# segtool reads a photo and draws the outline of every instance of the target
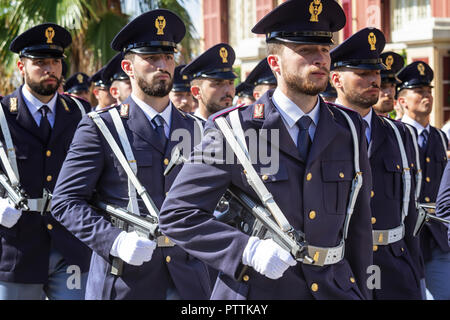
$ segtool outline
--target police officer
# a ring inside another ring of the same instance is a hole
[[[175,107],[187,113],[193,112],[194,103],[190,85],[189,77],[186,75],[180,75],[181,70],[186,66],[184,65],[180,65],[175,68],[174,81],[173,87],[169,95],[170,100],[171,100]]]
[[[235,89],[236,99],[235,105],[242,105],[240,104],[248,105],[252,104],[255,102],[255,98],[253,96],[253,92],[254,86],[249,84],[244,81],[239,84]]]
[[[93,254],[86,292],[86,299],[208,299],[210,294],[208,274],[205,265],[189,255],[164,236],[154,241],[113,226],[105,213],[92,208],[89,203],[95,195],[104,202],[127,208],[134,213],[145,215],[151,210],[138,198],[136,189],[128,183],[129,177],[107,141],[107,136],[100,132],[97,123],[104,123],[113,140],[121,147],[134,171],[156,206],[160,207],[179,170],[179,165],[166,176],[162,175],[168,164],[172,149],[177,145],[182,133],[183,141],[194,135],[194,130],[198,130],[194,120],[175,108],[169,99],[175,65],[174,54],[177,45],[184,37],[185,27],[181,19],[170,10],[160,9],[144,13],[130,22],[116,35],[111,44],[112,48],[123,53],[122,68],[131,79],[132,93],[120,106],[98,113],[92,113],[82,121],[76,133],[59,177],[53,200],[54,216],[69,230],[93,250]],[[112,262],[118,258],[123,262],[123,271],[112,274]]]
[[[2,99],[0,117],[6,122],[0,121],[2,131],[1,140],[8,155],[9,163],[2,162],[3,171],[10,179],[17,178],[28,196],[29,211],[17,209],[6,199],[0,199],[0,253],[0,299],[42,299],[46,296],[50,299],[84,299],[85,284],[90,258],[90,250],[57,222],[48,212],[43,195],[44,188],[52,192],[58,175],[81,115],[90,109],[89,105],[68,96],[58,94],[57,90],[62,79],[62,62],[64,49],[72,43],[70,33],[59,25],[46,23],[34,27],[21,34],[11,42],[10,51],[19,54],[18,69],[24,79],[24,84],[11,94]],[[13,176],[5,170],[5,166],[13,169]]]
[[[123,55],[120,51],[110,60],[104,68],[103,72],[102,77],[111,83],[109,90],[111,96],[115,99],[115,104],[119,105],[129,97],[132,89],[130,79],[128,75],[124,72],[122,68],[121,63],[123,59]]]
[[[311,1],[298,1],[290,0],[281,4],[259,21],[252,31],[257,34],[265,34],[269,53],[267,60],[278,81],[278,87],[274,92],[268,91],[253,105],[226,109],[210,117],[205,127],[204,138],[180,172],[163,205],[160,215],[160,226],[165,234],[185,250],[221,271],[212,295],[211,299],[368,299],[371,295],[366,285],[367,269],[372,263],[372,243],[369,205],[371,180],[366,145],[357,135],[362,134],[363,126],[360,117],[352,111],[345,111],[324,103],[318,95],[327,86],[330,64],[329,52],[333,33],[345,26],[345,15],[339,4],[333,0]],[[234,132],[244,144],[235,143],[236,148],[240,146],[254,150],[251,164],[256,172],[251,178],[254,184],[265,186],[273,198],[265,192],[263,197],[268,205],[277,205],[288,224],[305,235],[310,259],[298,263],[290,254],[271,239],[262,240],[212,218],[215,206],[227,188],[235,188],[246,193],[256,200],[258,196],[249,183],[249,171],[243,169],[236,159],[229,158],[221,133],[229,121],[255,138],[247,144],[237,128]],[[352,181],[357,175],[364,181],[356,198],[350,197]],[[264,147],[271,148],[274,160],[263,163],[257,155]],[[347,217],[349,198],[356,200],[353,215]],[[228,161],[214,155],[227,154]],[[350,130],[351,123],[355,130],[354,136]],[[359,162],[360,170],[354,170]]]
[[[111,82],[109,78],[104,78],[103,75],[104,67],[103,67],[90,77],[88,81],[93,84],[93,93],[98,103],[93,109],[97,111],[101,110],[115,103],[115,99],[111,96],[110,91]]]
[[[377,103],[372,107],[378,115],[387,116],[394,108],[395,99],[396,95],[396,85],[400,83],[396,76],[397,73],[403,68],[404,64],[404,60],[402,56],[394,52],[389,51],[381,54],[380,57],[385,65],[385,69],[381,71],[381,83],[379,97]]]
[[[442,131],[430,125],[430,114],[432,110],[433,99],[431,82],[434,76],[433,71],[429,65],[422,61],[417,61],[408,65],[397,74],[402,83],[399,85],[398,102],[405,111],[402,121],[407,124],[411,125],[417,130],[421,168],[423,177],[419,202],[426,203],[435,202],[441,180],[447,161],[447,139]],[[447,241],[447,231],[444,225],[436,223],[430,223],[423,228],[420,234],[420,239],[425,265],[425,274],[426,286],[435,299],[450,299],[450,248]]]
[[[191,81],[191,91],[193,96],[198,100],[199,104],[198,108],[194,112],[195,116],[205,121],[211,115],[216,112],[232,105],[235,94],[234,80],[236,76],[232,69],[235,59],[235,53],[232,47],[224,43],[220,43],[205,51],[205,52],[195,59],[181,70],[181,74],[190,77]]]
[[[332,82],[337,91],[338,97],[335,102],[359,112],[366,124],[366,128],[364,137],[369,146],[368,150],[372,174],[371,209],[372,215],[371,220],[373,227],[373,262],[381,269],[381,286],[374,291],[374,299],[421,299],[420,282],[420,272],[417,258],[419,247],[417,240],[413,238],[412,234],[417,216],[415,212],[412,181],[410,166],[412,159],[412,149],[406,137],[407,132],[403,125],[397,124],[385,118],[376,115],[373,108],[379,98],[381,81],[380,70],[384,69],[383,60],[379,57],[385,45],[385,38],[382,32],[375,28],[364,28],[353,35],[331,52],[332,64]]]
[[[77,72],[69,77],[66,81],[64,87],[64,91],[74,96],[84,99],[85,101],[89,101],[89,94],[90,84],[91,84],[89,76],[84,73],[81,72]]]
[[[275,89],[277,85],[277,81],[274,75],[267,62],[267,58],[263,58],[257,65],[250,73],[246,78],[246,82],[251,84],[254,86],[253,95],[256,101],[268,90]]]

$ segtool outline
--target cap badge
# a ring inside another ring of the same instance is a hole
[[[417,67],[418,71],[420,72],[420,76],[424,76],[426,75],[425,72],[425,66],[421,63],[419,63]]]
[[[156,20],[155,21],[155,26],[157,29],[157,35],[164,35],[164,29],[166,26],[166,21],[164,17],[165,16],[158,16]]]
[[[10,99],[10,107],[9,111],[12,113],[16,113],[18,110],[17,105],[18,107],[18,102],[17,98],[13,97],[11,98]]]
[[[253,119],[264,119],[264,104],[255,104],[254,107]]]
[[[53,43],[52,39],[54,38],[55,34],[55,32],[53,28],[52,27],[48,27],[45,31],[45,37],[47,38],[47,42],[48,44],[52,44]]]
[[[377,41],[375,34],[372,32],[371,32],[368,37],[368,41],[371,47],[370,48],[371,51],[375,51],[376,50],[376,46],[375,45]]]
[[[80,74],[78,74],[77,77],[78,82],[81,84],[83,83],[83,76]]]
[[[392,55],[389,55],[386,59],[386,68],[387,70],[391,70],[392,68],[393,62],[394,64],[394,59]]]
[[[228,63],[227,56],[228,58],[228,52],[226,48],[222,47],[219,52],[220,56],[222,59],[222,63]]]
[[[185,75],[183,75],[182,78],[184,80],[188,80],[188,77]]]
[[[310,3],[309,11],[311,15],[310,22],[319,22],[318,17],[321,13],[323,9],[323,4],[322,6],[321,0],[312,0],[314,1]]]

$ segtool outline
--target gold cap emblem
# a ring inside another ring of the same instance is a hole
[[[157,29],[157,35],[164,35],[164,29],[166,26],[166,21],[164,17],[165,16],[158,16],[156,20],[155,21],[155,26]]]
[[[310,3],[309,11],[311,15],[310,22],[319,22],[318,17],[321,13],[323,9],[323,4],[322,6],[321,0],[314,0],[314,1]]]
[[[425,76],[426,75],[425,72],[425,66],[421,63],[419,63],[417,67],[418,71],[419,71],[421,76]]]
[[[78,82],[81,84],[83,83],[83,76],[80,74],[78,74],[77,77]]]
[[[386,68],[387,70],[391,70],[392,68],[393,62],[394,64],[394,59],[392,55],[389,55],[386,59],[386,64],[385,62]]]
[[[223,48],[220,48],[219,54],[222,59],[222,63],[228,63],[227,56],[228,58],[228,52],[226,48],[225,47],[221,47]]]
[[[48,27],[45,31],[45,37],[47,38],[47,42],[48,44],[52,44],[53,43],[52,39],[54,38],[55,34],[55,32],[53,28],[52,27]]]
[[[370,48],[371,51],[375,51],[376,50],[376,46],[375,45],[377,41],[375,34],[372,32],[371,32],[368,37],[368,41],[371,47]]]

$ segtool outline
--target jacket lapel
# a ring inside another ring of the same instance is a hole
[[[139,137],[153,145],[158,151],[164,154],[164,147],[161,142],[156,132],[145,114],[141,109],[134,101],[130,96],[122,104],[129,104],[129,114],[127,122],[126,122],[129,129],[139,136]]]
[[[190,129],[189,125],[190,121],[187,121],[187,117],[184,115],[174,107],[172,103],[170,103],[169,107],[172,108],[171,119],[169,138],[169,140],[167,143],[166,152],[170,155],[171,151],[174,147],[180,143],[179,137],[175,137],[178,139],[173,141],[172,140],[172,135],[175,130],[180,129],[185,129],[190,133],[191,139],[191,143],[189,147],[192,145],[194,137],[193,133]],[[183,142],[183,140],[180,141]]]
[[[58,96],[57,101],[55,107],[55,120],[50,139],[49,144],[50,144],[59,137],[62,133],[67,127],[67,125],[73,121],[73,115],[74,111],[68,105],[65,101],[63,103],[62,97]]]
[[[386,132],[383,127],[385,126],[384,121],[378,116],[377,116],[374,112],[372,117],[371,136],[371,142],[369,145],[368,153],[370,159],[372,155],[376,153],[377,149],[383,144],[385,139],[386,139]]]
[[[12,95],[10,99],[10,104],[12,98],[17,99],[17,115],[16,120],[19,125],[23,128],[31,133],[31,134],[42,142],[41,133],[37,124],[27,106],[21,94],[22,86],[15,91]]]

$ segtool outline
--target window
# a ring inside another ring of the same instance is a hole
[[[410,22],[425,19],[431,16],[431,9],[430,0],[391,0],[392,18],[392,31],[399,30],[405,28],[407,24],[412,23]]]

